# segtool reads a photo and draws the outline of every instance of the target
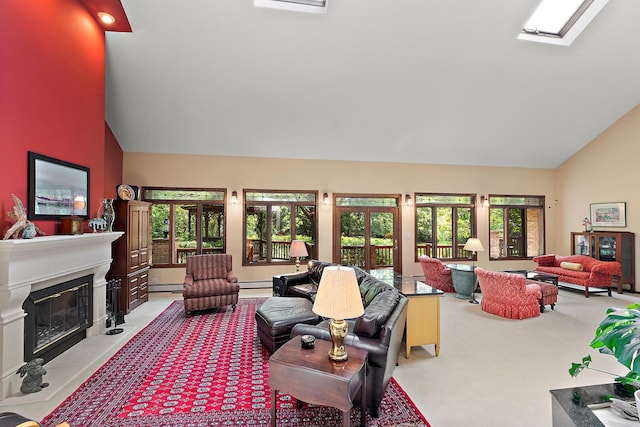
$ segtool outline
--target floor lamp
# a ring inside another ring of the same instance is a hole
[[[477,288],[478,282],[474,271],[475,269],[475,257],[477,252],[480,252],[485,250],[482,244],[479,239],[475,238],[469,238],[463,248],[464,250],[472,252],[471,261],[472,259],[472,271],[474,279],[474,286],[471,300],[469,300],[469,303],[476,304],[480,303],[475,299],[475,295]]]

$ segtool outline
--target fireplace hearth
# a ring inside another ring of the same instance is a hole
[[[37,357],[44,359],[45,363],[48,362],[85,338],[87,329],[93,325],[93,275],[91,274],[51,286],[31,293],[22,305],[26,315],[25,320],[24,361],[27,362]]]
[[[24,394],[20,392],[21,378],[15,374],[25,360],[25,318],[27,314],[23,307],[26,300],[36,292],[81,278],[92,277],[91,291],[93,295],[87,304],[86,309],[79,309],[79,317],[88,319],[85,325],[78,321],[78,329],[85,328],[81,333],[89,339],[106,333],[106,281],[105,276],[110,267],[112,259],[112,242],[122,236],[123,232],[105,232],[76,235],[64,235],[44,236],[31,239],[14,239],[0,240],[0,320],[0,401],[13,397],[21,398]],[[76,304],[78,298],[85,299],[84,290],[78,295],[65,302],[64,317],[56,316],[50,327],[50,331],[43,333],[52,336],[57,334],[57,325],[61,318],[66,322],[66,314],[69,304]],[[66,381],[71,382],[75,376],[71,374],[66,377]],[[52,308],[52,312],[61,312],[59,308]]]

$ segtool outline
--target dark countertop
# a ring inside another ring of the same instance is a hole
[[[438,289],[416,280],[411,276],[402,275],[392,270],[385,269],[369,270],[369,274],[377,279],[386,283],[396,288],[401,293],[406,296],[427,296],[431,295],[436,296],[445,294],[444,292]]]
[[[605,396],[612,395],[621,400],[634,400],[633,395],[626,393],[615,384],[606,384],[550,390],[552,396],[562,408],[566,414],[576,426],[585,427],[604,427],[604,425],[600,420],[587,405],[603,402],[607,400]]]

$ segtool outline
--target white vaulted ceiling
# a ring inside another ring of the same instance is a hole
[[[253,0],[121,0],[134,32],[130,33],[107,33],[107,120],[124,151],[205,154],[238,156],[556,168],[640,102],[640,37],[635,32],[640,9],[639,0],[611,0],[571,46],[555,46],[516,39],[521,28],[538,4],[538,0],[452,0],[329,0],[328,14],[311,14],[253,7]]]

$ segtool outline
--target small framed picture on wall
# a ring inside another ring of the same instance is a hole
[[[591,223],[593,227],[626,227],[626,202],[618,202],[616,203],[594,203],[590,204]]]

